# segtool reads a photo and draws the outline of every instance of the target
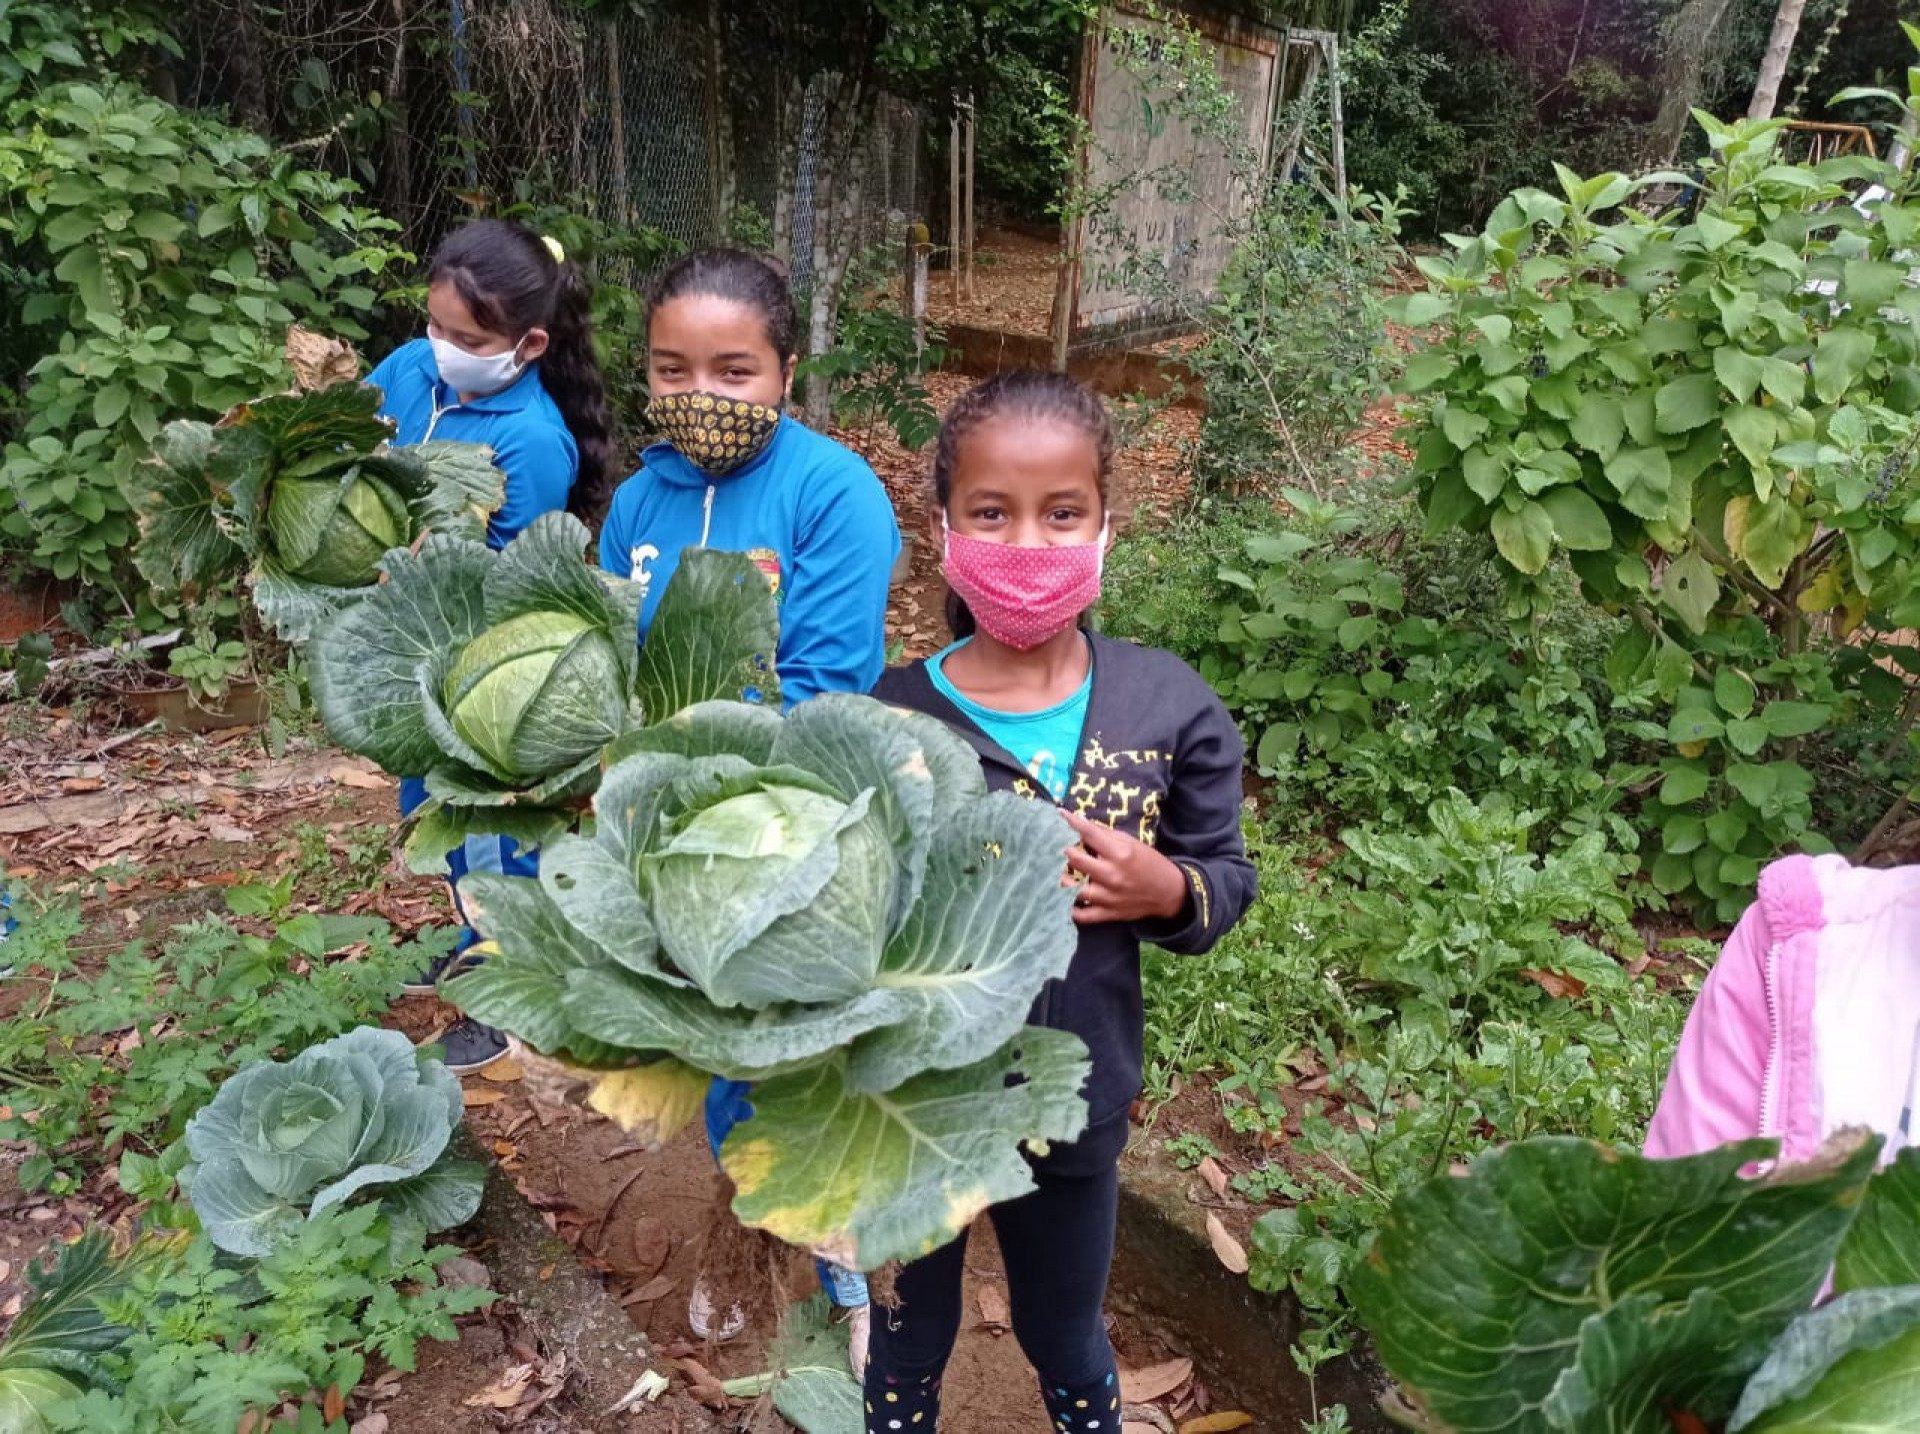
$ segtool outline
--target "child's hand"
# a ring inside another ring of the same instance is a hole
[[[1082,842],[1067,849],[1068,883],[1080,886],[1072,917],[1079,924],[1174,918],[1184,910],[1188,894],[1187,878],[1173,862],[1150,846],[1126,834],[1091,821],[1075,812],[1066,812],[1067,819]]]

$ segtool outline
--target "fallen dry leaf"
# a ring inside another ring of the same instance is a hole
[[[663,1221],[651,1216],[642,1216],[629,1226],[630,1262],[625,1272],[636,1277],[653,1275],[662,1269],[670,1254],[672,1242],[671,1233]]]
[[[1194,1365],[1190,1358],[1179,1357],[1138,1369],[1121,1368],[1119,1372],[1122,1400],[1128,1404],[1146,1404],[1172,1393],[1190,1380]]]
[[[981,1284],[977,1297],[982,1325],[997,1335],[1005,1333],[1010,1327],[1010,1310],[1006,1294],[994,1283]]]
[[[482,1079],[495,1083],[504,1084],[521,1081],[525,1074],[524,1067],[514,1058],[509,1056],[496,1061],[480,1072]]]
[[[535,1375],[535,1366],[529,1363],[512,1366],[490,1385],[462,1401],[465,1407],[507,1409],[517,1407],[525,1397]]]
[[[1254,1422],[1251,1415],[1242,1411],[1220,1411],[1187,1421],[1178,1426],[1178,1434],[1223,1434],[1251,1426]]]
[[[491,1105],[506,1099],[506,1093],[500,1090],[481,1087],[469,1087],[463,1089],[463,1104],[469,1108]]]
[[[386,777],[350,766],[340,765],[331,769],[328,775],[340,785],[367,790],[376,790],[388,788],[392,784]]]
[[[669,1295],[676,1289],[676,1280],[662,1273],[622,1298],[621,1304],[629,1306],[644,1303],[652,1303]]]
[[[4,1283],[9,1277],[11,1273],[11,1262],[0,1258],[0,1283]]]
[[[1229,1191],[1229,1177],[1214,1158],[1210,1156],[1202,1159],[1197,1166],[1197,1171],[1212,1191],[1216,1198],[1225,1199]]]
[[[61,780],[62,791],[71,794],[80,794],[101,791],[106,783],[99,777],[74,777]]]
[[[211,840],[232,843],[250,843],[256,840],[256,834],[248,828],[229,823],[215,821],[208,824],[207,835]]]
[[[1206,1229],[1209,1241],[1222,1264],[1234,1274],[1246,1274],[1249,1267],[1247,1255],[1242,1245],[1225,1227],[1216,1214],[1209,1212],[1206,1218]]]
[[[1558,999],[1576,999],[1585,995],[1587,988],[1586,983],[1564,973],[1540,969],[1523,969],[1518,974],[1534,982],[1551,997]]]
[[[322,1410],[323,1417],[330,1425],[344,1416],[346,1405],[346,1398],[337,1384],[329,1386],[323,1395]]]
[[[358,377],[359,361],[352,346],[344,340],[330,337],[294,325],[289,327],[285,343],[285,355],[298,390],[309,391],[351,381]]]

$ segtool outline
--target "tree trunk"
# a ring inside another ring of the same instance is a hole
[[[1772,117],[1807,0],[1780,0],[1748,112],[1748,119],[1763,120]]]
[[[394,23],[383,110],[388,119],[384,134],[386,159],[379,176],[385,211],[401,223],[406,242],[416,248],[424,247],[412,186],[412,137],[407,119],[407,52],[409,40],[409,13],[407,0],[390,0]]]
[[[716,232],[724,238],[731,240],[737,199],[737,186],[724,25],[719,0],[709,0],[706,21],[709,153]]]
[[[794,255],[794,221],[796,174],[804,111],[805,88],[793,75],[781,76],[776,104],[776,175],[771,226],[774,255],[790,274]]]
[[[605,50],[606,95],[611,127],[611,188],[617,224],[631,225],[632,215],[629,199],[629,176],[625,126],[620,17],[618,11],[608,14],[603,23],[603,43]]]
[[[822,118],[820,153],[813,194],[813,239],[810,281],[808,355],[824,354],[832,347],[843,285],[858,238],[858,212],[864,177],[865,146],[861,142],[867,126],[861,121],[872,106],[871,96],[856,82],[842,77],[832,84]],[[806,393],[806,422],[824,432],[831,420],[832,384],[826,374],[809,374]]]
[[[1698,97],[1708,51],[1716,44],[1733,5],[1733,0],[1687,0],[1667,27],[1667,55],[1660,78],[1662,101],[1650,134],[1647,154],[1655,168],[1672,165],[1690,118],[1690,111]]]

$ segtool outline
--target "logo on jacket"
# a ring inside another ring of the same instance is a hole
[[[661,554],[656,544],[646,543],[631,547],[629,555],[631,580],[638,584],[642,602],[646,601],[652,579],[649,564]]]
[[[772,592],[777,595],[780,591],[781,575],[781,565],[777,552],[770,548],[761,547],[748,550],[746,555],[767,578]]]

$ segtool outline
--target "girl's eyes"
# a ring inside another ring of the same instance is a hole
[[[1074,523],[1078,521],[1081,515],[1077,510],[1066,508],[1054,509],[1049,516],[1051,521],[1066,523]]]

